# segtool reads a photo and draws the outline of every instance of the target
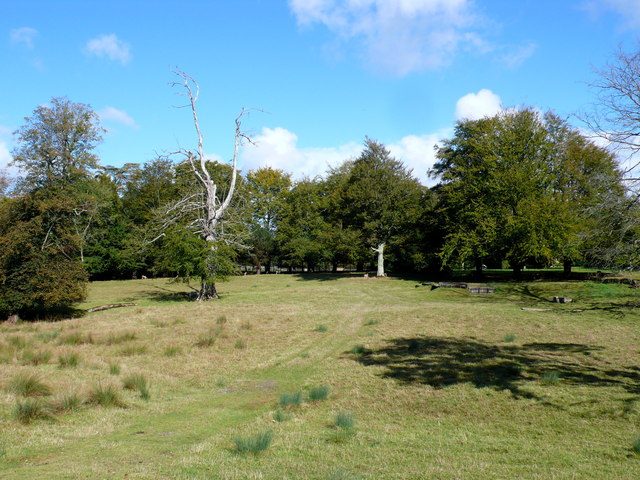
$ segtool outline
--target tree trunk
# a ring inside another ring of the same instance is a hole
[[[478,279],[483,277],[483,266],[482,259],[477,257],[474,261],[475,269],[475,275]]]
[[[206,301],[219,298],[217,292],[216,287],[214,282],[212,281],[203,280],[201,283],[201,288],[199,292],[198,291],[197,301]]]
[[[568,277],[571,275],[573,262],[569,259],[565,259],[563,263],[563,270],[564,276]]]
[[[514,274],[515,278],[520,278],[521,276],[522,269],[522,265],[520,264],[514,264],[512,267]]]
[[[261,268],[262,266],[259,262],[255,267],[256,274],[259,275],[261,274]]]
[[[373,249],[378,253],[377,262],[377,277],[383,277],[385,276],[384,265],[384,251],[385,243],[379,243],[377,249]]]
[[[335,273],[337,272],[338,268],[338,261],[336,260],[335,259],[332,263],[332,272]]]

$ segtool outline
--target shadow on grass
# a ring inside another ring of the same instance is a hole
[[[403,383],[427,384],[435,388],[444,388],[460,384],[470,384],[477,388],[490,388],[500,391],[507,390],[516,398],[542,399],[526,390],[527,383],[543,379],[545,375],[557,375],[563,384],[603,387],[618,386],[633,394],[640,394],[640,369],[633,367],[618,369],[602,368],[586,361],[592,352],[602,349],[598,347],[571,343],[532,343],[519,346],[506,346],[489,344],[475,339],[416,337],[392,339],[386,346],[376,350],[368,350],[355,358],[364,365],[385,367],[383,376],[395,379]]]

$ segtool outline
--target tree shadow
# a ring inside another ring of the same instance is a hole
[[[589,358],[592,352],[602,350],[601,347],[570,343],[531,343],[520,346],[510,345],[496,345],[469,338],[458,339],[451,338],[415,337],[391,339],[386,346],[373,350],[369,350],[355,358],[364,365],[384,367],[383,376],[408,384],[424,384],[440,389],[460,384],[470,384],[477,388],[490,388],[500,391],[509,391],[515,399],[526,398],[544,400],[526,389],[527,385],[539,381],[547,376],[556,376],[562,384],[602,387],[620,387],[633,394],[640,394],[640,369],[633,367],[624,367],[620,369],[602,368]]]

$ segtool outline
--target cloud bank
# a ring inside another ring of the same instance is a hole
[[[108,106],[98,112],[98,114],[101,120],[107,122],[112,122],[120,124],[128,127],[137,129],[138,126],[134,119],[125,111],[116,108],[111,106]]]
[[[106,58],[110,60],[118,62],[125,65],[131,61],[132,57],[129,45],[121,40],[114,34],[106,34],[90,39],[85,46],[85,51],[88,55],[95,56],[99,58]]]

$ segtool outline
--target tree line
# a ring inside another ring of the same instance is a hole
[[[453,135],[437,146],[435,167],[429,172],[437,185],[427,188],[380,142],[366,138],[361,153],[321,177],[293,181],[291,173],[267,167],[237,174],[236,165],[204,160],[195,106],[192,102],[200,146],[194,155],[188,151],[180,162],[164,156],[144,163],[127,163],[118,167],[101,165],[95,151],[104,133],[96,113],[87,105],[55,97],[46,105],[39,106],[17,131],[13,162],[23,175],[12,182],[0,175],[0,318],[13,314],[30,317],[63,313],[86,295],[86,281],[168,275],[183,280],[199,279],[204,287],[235,273],[311,272],[348,270],[402,273],[417,272],[445,273],[454,269],[474,269],[479,276],[485,267],[511,268],[516,275],[527,266],[563,265],[566,274],[576,265],[622,268],[637,267],[638,206],[615,157],[557,115],[524,108],[504,111],[490,118],[457,121]],[[214,233],[206,233],[214,215],[218,215]],[[236,142],[243,137],[236,123]]]

